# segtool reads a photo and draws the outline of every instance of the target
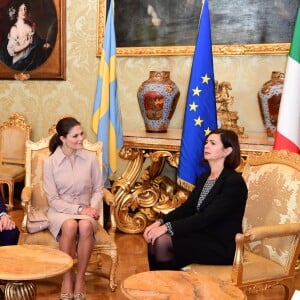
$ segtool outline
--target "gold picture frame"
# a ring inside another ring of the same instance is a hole
[[[11,64],[12,58],[9,53],[7,46],[8,40],[8,33],[13,26],[15,19],[11,18],[11,13],[16,19],[16,11],[18,8],[13,6],[14,1],[7,1],[7,5],[5,8],[5,14],[1,17],[8,23],[1,26],[1,35],[0,70],[0,79],[9,79],[26,80],[30,79],[37,80],[66,80],[66,0],[40,0],[38,1],[28,1],[30,7],[28,24],[35,30],[33,32],[39,36],[35,38],[40,41],[36,43],[33,38],[32,46],[40,43],[39,52],[37,52],[27,61],[15,67],[16,65]]]
[[[277,54],[287,54],[289,51],[290,43],[284,42],[285,43],[268,43],[226,44],[213,44],[213,53],[215,56],[232,55]],[[163,56],[165,55],[170,56],[179,55],[184,56],[189,55],[193,55],[195,46],[178,45],[174,46],[150,46],[142,47],[144,46],[130,47],[119,47],[117,42],[117,56]],[[101,56],[102,41],[103,39],[105,22],[107,7],[106,0],[98,0],[98,12],[97,35],[97,56]],[[262,0],[261,5],[266,5],[264,1]],[[226,34],[226,32],[222,32],[222,34]]]

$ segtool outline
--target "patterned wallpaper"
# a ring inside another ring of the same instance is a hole
[[[66,41],[67,57],[66,61],[67,67],[66,73],[67,81],[37,81],[35,80],[22,82],[16,81],[0,81],[0,104],[2,108],[0,111],[0,121],[5,120],[12,112],[17,111],[25,115],[27,119],[32,125],[33,129],[32,134],[32,140],[38,140],[43,136],[47,136],[49,127],[58,120],[59,117],[64,114],[71,114],[78,118],[82,123],[90,139],[94,138],[90,128],[90,119],[95,91],[98,63],[99,59],[95,56],[96,50],[96,30],[97,0],[78,1],[74,1],[67,0],[67,28]]]
[[[264,83],[270,79],[273,70],[285,71],[286,55],[260,56],[249,56],[223,56],[214,58],[214,64],[215,80],[221,81],[229,81],[232,85],[232,89],[231,94],[234,98],[234,102],[230,109],[238,111],[239,119],[238,124],[244,127],[246,132],[260,132],[264,131],[264,127],[260,113],[259,105],[257,97],[257,93]],[[144,126],[137,102],[137,89],[142,82],[147,79],[151,70],[160,71],[167,70],[171,72],[170,77],[178,86],[181,94],[173,117],[169,126],[171,128],[181,128],[182,126],[186,95],[191,65],[192,61],[192,57],[185,57],[174,56],[170,57],[150,57],[118,58],[118,76],[119,92],[124,128],[131,129]]]
[[[67,0],[67,81],[30,81],[24,82],[9,80],[0,80],[0,122],[6,120],[11,113],[16,111],[24,114],[33,127],[32,140],[36,141],[48,133],[48,129],[62,114],[70,114],[78,118],[82,123],[89,139],[94,140],[95,136],[91,129],[91,116],[93,105],[99,61],[96,55],[97,0],[89,0],[83,1]],[[246,132],[256,131],[261,132],[264,128],[260,114],[257,97],[257,92],[264,82],[268,81],[273,70],[284,72],[287,55],[274,55],[252,56],[229,56],[215,57],[214,61],[215,73],[215,79],[219,81],[229,81],[232,85],[231,95],[234,96],[235,101],[231,109],[239,112],[239,125],[244,127]],[[185,103],[185,99],[189,77],[192,57],[188,56],[162,56],[160,57],[121,57],[117,58],[118,90],[123,126],[124,130],[140,127],[144,127],[136,96],[139,85],[147,79],[151,70],[161,71],[165,70],[171,72],[171,79],[177,84],[181,93],[175,113],[170,123],[170,128],[181,128]]]

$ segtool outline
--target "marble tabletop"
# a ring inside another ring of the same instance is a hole
[[[73,264],[73,259],[65,253],[59,250],[45,246],[35,245],[16,245],[14,246],[4,246],[0,247],[0,279],[10,281],[18,281],[42,279],[59,275],[71,268]]]
[[[217,279],[192,272],[178,271],[150,271],[135,274],[127,278],[122,282],[121,287],[122,292],[128,299],[143,300],[148,300],[152,299],[161,300],[165,299],[174,300],[189,300],[193,299],[214,300],[245,300],[246,297],[241,290],[231,284],[227,284]]]

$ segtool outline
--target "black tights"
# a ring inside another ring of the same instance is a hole
[[[148,245],[148,251],[149,269],[152,270],[177,270],[175,262],[175,258],[173,249],[173,245],[171,237],[169,234],[165,234],[157,238],[153,246],[150,242]]]

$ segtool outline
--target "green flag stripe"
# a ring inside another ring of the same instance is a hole
[[[299,64],[300,62],[300,8],[299,6],[295,25],[295,27],[292,40],[289,56],[296,60]]]

